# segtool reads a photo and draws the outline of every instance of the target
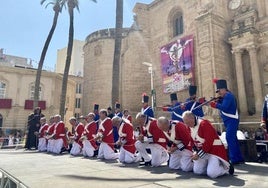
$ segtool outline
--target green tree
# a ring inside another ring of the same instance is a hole
[[[60,114],[62,118],[63,119],[65,115],[65,106],[67,87],[69,71],[71,60],[72,51],[73,45],[74,27],[74,11],[75,7],[79,12],[79,1],[77,0],[66,0],[67,2],[68,11],[69,15],[69,33],[67,50],[67,54],[65,64],[64,74],[63,75],[62,88],[60,102]],[[92,0],[92,1],[97,2],[96,0]]]
[[[123,25],[123,0],[116,0],[116,22],[115,35],[114,54],[113,62],[112,81],[112,104],[114,105],[119,98],[120,82],[119,83],[120,67],[121,48],[122,39]]]
[[[59,14],[62,10],[62,9],[65,4],[65,0],[54,0],[50,2],[45,6],[53,5],[54,16],[52,25],[46,40],[42,50],[39,62],[37,71],[35,84],[34,99],[34,108],[38,106],[39,95],[40,81],[41,77],[42,69],[47,51],[51,40],[54,33],[56,27]],[[41,5],[42,5],[48,0],[41,0]]]

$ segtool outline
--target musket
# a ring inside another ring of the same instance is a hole
[[[180,108],[192,102],[197,101],[194,99],[192,99],[188,101],[183,103],[179,103],[181,104],[174,107],[171,107],[173,111],[175,109]]]
[[[155,108],[160,108],[167,107],[172,109],[172,110],[183,107],[184,106],[192,102],[197,101],[194,99],[192,99],[188,101],[183,103],[184,102],[180,102],[180,104],[176,106],[173,107],[169,105],[163,106],[158,106]]]
[[[210,102],[215,101],[221,98],[221,96],[217,97],[211,97],[211,99],[207,101],[206,101],[203,103],[199,105],[192,109],[192,111],[196,109],[200,108],[205,105],[209,104]]]

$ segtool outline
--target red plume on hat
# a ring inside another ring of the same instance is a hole
[[[219,79],[217,78],[213,78],[213,80],[212,80],[215,85]]]
[[[142,96],[146,96],[148,95],[144,92],[143,94],[142,92]]]

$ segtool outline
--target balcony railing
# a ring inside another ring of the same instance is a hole
[[[19,180],[16,178],[12,176],[12,175],[0,168],[1,177],[0,182],[0,188],[29,188]]]

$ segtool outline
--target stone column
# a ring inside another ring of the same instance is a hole
[[[267,10],[265,10],[266,8],[266,4],[265,6],[266,2],[262,0],[257,0],[258,13],[259,17],[260,18],[265,17],[266,13]]]
[[[241,49],[237,49],[233,51],[235,59],[236,76],[237,78],[237,88],[238,94],[239,108],[241,113],[246,113],[248,109],[247,104],[247,100],[245,87],[244,76],[242,62],[242,51]]]
[[[251,70],[252,70],[253,88],[254,92],[255,100],[256,113],[260,112],[262,107],[262,101],[263,99],[262,94],[262,90],[260,77],[259,64],[257,58],[257,50],[255,46],[252,46],[248,48],[247,49],[249,53],[250,59]]]
[[[266,13],[265,16],[268,16],[268,2],[267,1],[263,1],[264,4],[263,5],[264,9]]]

